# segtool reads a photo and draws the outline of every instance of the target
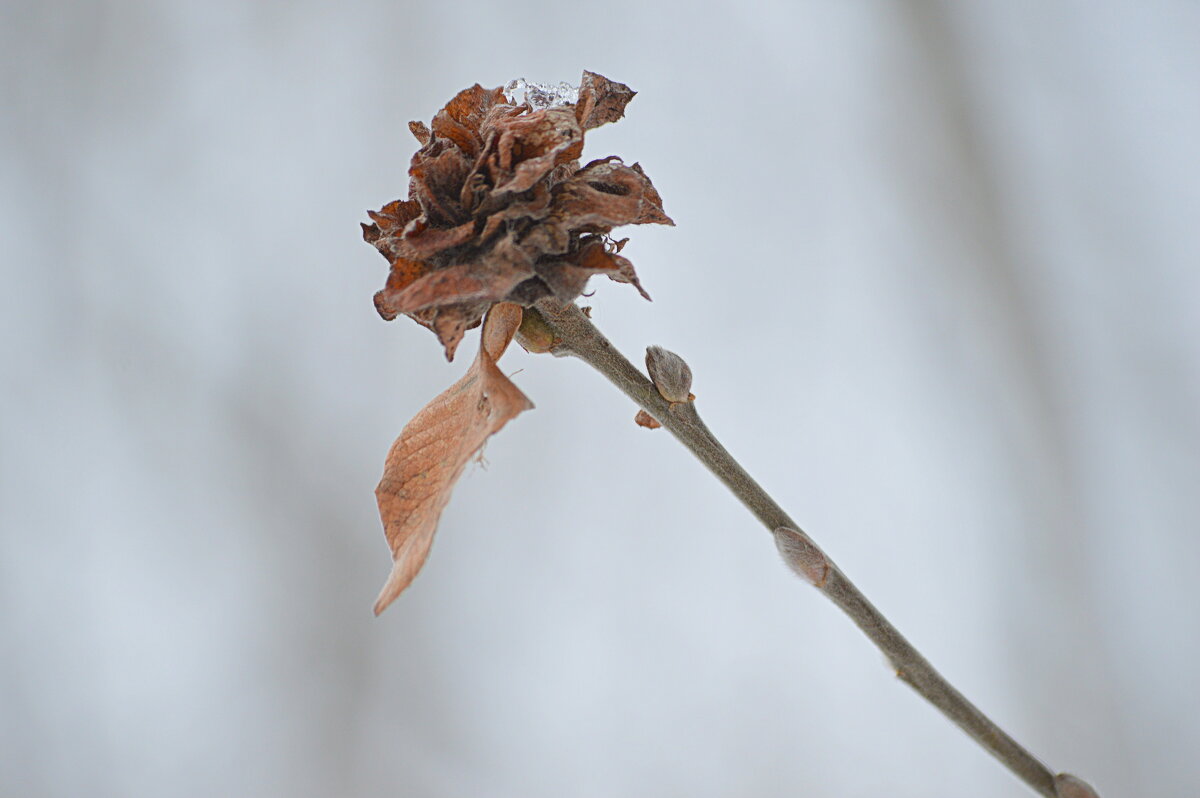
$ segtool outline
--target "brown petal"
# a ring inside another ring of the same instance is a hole
[[[560,255],[567,252],[571,244],[571,233],[556,207],[552,204],[550,212],[546,217],[527,229],[516,234],[501,237],[493,247],[493,253],[506,252],[507,256],[514,259],[522,255],[531,262],[541,256],[550,255]],[[555,197],[553,203],[559,202]]]
[[[409,228],[407,235],[379,241],[376,245],[393,257],[424,259],[450,248],[461,245],[471,240],[475,235],[475,222],[470,221],[452,228],[436,228],[425,226],[420,220]]]
[[[641,284],[637,276],[632,263],[627,259],[618,255],[611,255],[612,258],[616,264],[616,269],[611,272],[606,272],[606,275],[615,282],[631,284],[645,300],[652,301],[650,296]]]
[[[385,292],[381,290],[376,292],[373,297],[373,301],[378,314],[386,321],[393,321],[400,313],[392,308],[388,303],[386,297]]]
[[[470,158],[474,159],[482,149],[484,141],[481,135],[481,126],[492,106],[499,102],[504,102],[503,92],[499,89],[485,89],[477,84],[458,93],[432,120],[432,132],[433,136],[450,140]]]
[[[372,225],[363,224],[364,239],[372,243],[383,237],[397,236],[402,232],[408,223],[419,216],[422,211],[418,202],[410,200],[396,200],[386,205],[378,212],[368,211],[368,216],[374,221]]]
[[[548,174],[554,167],[578,159],[583,149],[583,135],[571,107],[552,107],[529,114],[500,121],[495,125],[499,135],[495,145],[495,164],[499,171],[494,192],[516,193],[526,191]]]
[[[640,169],[628,167],[614,156],[587,164],[561,186],[555,204],[555,215],[563,218],[569,229],[606,232],[619,225],[651,223],[674,224],[662,211],[661,199],[650,181]]]
[[[447,361],[452,361],[457,348],[467,330],[479,326],[489,307],[489,303],[460,303],[451,305],[433,308],[428,311],[430,323],[420,322],[433,331],[444,348]]]
[[[549,215],[552,197],[548,186],[539,182],[531,191],[532,197],[524,201],[509,201],[496,212],[491,212],[479,236],[480,242],[485,242],[498,232],[507,222],[527,219],[536,221],[544,219]],[[486,206],[479,211],[484,215],[489,212]]]
[[[600,238],[593,237],[587,240],[582,247],[577,257],[578,265],[592,273],[604,274],[616,282],[632,284],[647,301],[651,299],[640,283],[631,261],[615,253],[624,245],[624,240],[618,245],[614,243],[611,248],[605,245]]]
[[[531,275],[529,268],[494,258],[426,272],[399,290],[384,289],[388,306],[399,313],[410,313],[430,307],[469,302],[497,302],[503,300],[515,285]]]
[[[518,414],[534,406],[497,367],[495,361],[504,352],[521,321],[521,309],[516,305],[501,304],[492,309],[485,323],[478,356],[463,378],[428,404],[409,423],[390,449],[376,494],[386,537],[393,556],[393,568],[373,608],[377,616],[412,582],[426,560],[440,516],[449,499],[457,479],[488,438]]]
[[[428,267],[420,261],[402,258],[397,258],[393,261],[384,289],[376,293],[375,298],[376,309],[383,318],[389,321],[404,311],[392,302],[391,298],[399,295],[406,288],[429,271]]]
[[[595,73],[584,70],[578,100],[574,109],[580,126],[583,130],[589,130],[604,124],[617,121],[624,115],[624,108],[637,93],[626,85],[615,82]]]
[[[643,211],[636,224],[654,223],[672,226],[676,224],[664,213],[661,196],[639,163],[635,163],[630,167],[643,178],[644,193],[643,198]]]
[[[434,142],[432,146],[418,152],[414,157],[410,169],[410,194],[418,203],[432,226],[452,226],[468,220],[460,201],[461,188],[472,164],[459,149]]]
[[[490,307],[490,303],[460,303],[428,308],[405,314],[422,326],[434,332],[443,346],[447,361],[452,361],[456,350],[466,331],[477,327],[482,323],[484,315]]]
[[[428,144],[432,137],[430,130],[422,121],[409,121],[408,126],[410,131],[422,146]]]

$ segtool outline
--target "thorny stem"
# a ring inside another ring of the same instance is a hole
[[[561,309],[545,301],[526,313],[539,314],[532,321],[544,321],[553,338],[549,351],[559,356],[572,355],[592,366],[663,425],[742,501],[745,506],[772,532],[794,530],[794,538],[817,554],[823,571],[813,583],[856,624],[887,657],[898,676],[955,723],[1039,794],[1053,798],[1060,795],[1055,786],[1072,777],[1058,777],[973,705],[934,668],[834,564],[722,446],[699,417],[693,401],[670,403],[660,395],[654,384],[624,357],[573,303]]]

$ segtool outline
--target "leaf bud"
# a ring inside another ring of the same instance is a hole
[[[1054,780],[1056,795],[1060,798],[1099,798],[1098,794],[1090,785],[1073,775],[1063,773],[1055,776]]]
[[[680,403],[689,401],[694,398],[691,394],[692,374],[690,367],[679,355],[657,346],[649,346],[646,352],[646,365],[650,378],[662,397],[671,403]]]
[[[785,527],[779,527],[774,532],[777,549],[787,565],[797,574],[817,588],[823,588],[832,566],[827,557],[805,533]]]

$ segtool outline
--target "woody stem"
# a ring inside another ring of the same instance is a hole
[[[592,366],[666,428],[742,501],[745,506],[779,539],[781,534],[797,542],[820,561],[820,578],[809,580],[846,614],[887,657],[897,675],[1042,796],[1056,797],[1056,778],[1050,770],[972,704],[937,671],[870,602],[724,448],[702,421],[693,402],[670,403],[660,395],[654,384],[624,357],[573,303],[561,308],[545,301],[529,311],[533,325],[543,321],[552,338],[549,351],[559,356],[572,355]]]

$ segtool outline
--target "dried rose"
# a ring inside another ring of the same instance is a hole
[[[631,283],[645,296],[630,261],[618,254],[625,242],[607,236],[618,225],[651,223],[674,224],[664,213],[660,196],[638,164],[627,166],[615,155],[579,166],[585,131],[619,119],[634,92],[626,86],[585,70],[576,103],[535,109],[529,103],[511,104],[502,89],[484,89],[478,84],[459,93],[435,116],[430,127],[414,121],[409,128],[423,145],[411,160],[409,199],[395,201],[368,215],[375,223],[363,225],[364,236],[391,264],[386,286],[374,296],[377,310],[388,321],[403,313],[436,333],[450,360],[465,331],[479,325],[486,310],[500,301],[528,306],[549,295],[565,303],[579,297],[592,274],[604,274],[617,281]]]

